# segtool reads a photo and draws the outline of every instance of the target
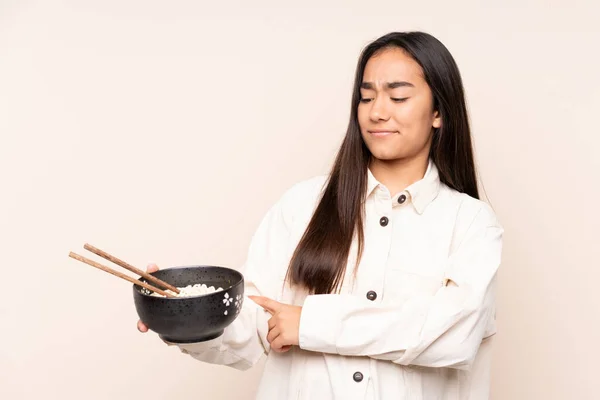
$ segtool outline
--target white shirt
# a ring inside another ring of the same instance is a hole
[[[369,172],[364,224],[365,242],[363,256],[356,274],[354,270],[356,250],[353,246],[341,294],[309,295],[283,283],[291,256],[307,225],[326,181],[325,175],[295,185],[270,209],[253,237],[243,271],[246,284],[245,295],[262,295],[287,304],[302,305],[298,346],[286,353],[271,352],[267,339],[269,314],[248,298],[244,299],[241,312],[221,337],[207,342],[178,345],[182,351],[203,362],[226,365],[243,370],[255,365],[265,353],[267,359],[256,399],[329,399],[484,400],[489,398],[490,374],[490,338],[495,332],[495,291],[497,271],[501,260],[503,230],[490,207],[485,203],[453,190],[441,183],[436,166],[431,161],[424,178],[394,196]],[[383,216],[389,223],[380,223]]]

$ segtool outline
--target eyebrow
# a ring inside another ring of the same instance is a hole
[[[414,85],[408,82],[404,81],[395,81],[393,82],[388,82],[386,86],[388,87],[386,88],[393,89],[403,87],[415,87]],[[362,89],[373,90],[374,90],[374,86],[372,82],[362,82],[361,87]]]

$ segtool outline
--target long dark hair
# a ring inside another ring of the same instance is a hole
[[[288,283],[303,287],[313,294],[325,294],[338,291],[341,287],[353,241],[357,240],[357,266],[361,259],[364,243],[363,221],[364,217],[364,200],[367,188],[368,166],[372,156],[362,138],[357,115],[358,106],[361,98],[360,89],[366,64],[370,58],[386,48],[401,48],[421,66],[425,79],[433,94],[434,108],[439,112],[442,122],[441,127],[434,130],[430,153],[430,157],[438,168],[441,181],[447,186],[479,199],[473,155],[471,136],[462,80],[458,67],[448,49],[437,39],[429,34],[421,32],[393,32],[381,37],[370,44],[362,51],[357,66],[351,104],[351,116],[345,137],[337,155],[322,196],[304,233],[292,257],[287,273]]]

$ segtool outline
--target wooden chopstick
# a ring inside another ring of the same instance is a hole
[[[169,293],[155,287],[146,283],[114,270],[110,268],[72,252],[68,256],[84,263],[102,270],[116,276],[143,287],[151,291],[162,295],[168,297],[176,297]]]
[[[167,289],[172,291],[176,293],[180,293],[179,289],[174,286],[167,283],[127,263],[91,245],[86,243],[84,246],[85,249],[99,256],[143,277],[149,281],[159,286]]]

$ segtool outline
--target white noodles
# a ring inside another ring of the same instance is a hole
[[[177,294],[169,290],[164,291],[177,297],[186,297],[199,296],[208,294],[213,293],[224,290],[222,287],[216,288],[213,286],[208,287],[206,284],[196,284],[183,287],[177,287],[181,293]],[[146,294],[157,297],[166,297],[162,295],[154,292],[151,293],[147,290],[143,288],[142,292]]]

